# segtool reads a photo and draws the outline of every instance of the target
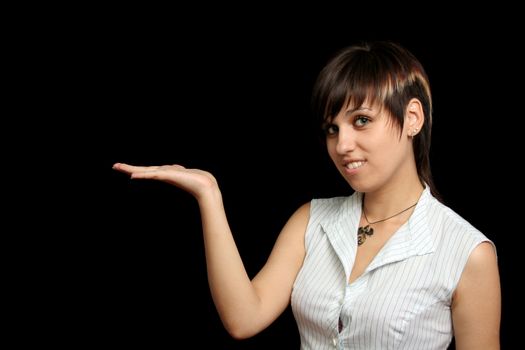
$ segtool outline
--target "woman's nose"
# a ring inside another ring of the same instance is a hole
[[[352,151],[355,149],[355,136],[351,131],[347,130],[340,130],[338,136],[338,138],[336,148],[337,153],[342,155]]]

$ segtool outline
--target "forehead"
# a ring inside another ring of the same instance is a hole
[[[356,103],[356,101],[348,100],[346,102],[342,107],[338,114],[339,115],[351,115],[351,114],[364,112],[369,113],[373,113],[373,114],[381,112],[383,109],[383,105],[376,101],[372,101],[369,99],[367,99],[360,104]]]
[[[350,93],[345,99],[342,109],[347,109],[345,110],[354,109],[365,108],[377,110],[382,108],[383,102],[380,96],[373,94],[368,93],[364,96],[358,96],[360,95],[355,96]]]

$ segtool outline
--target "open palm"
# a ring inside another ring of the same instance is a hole
[[[215,177],[209,172],[198,169],[188,169],[183,166],[179,165],[145,166],[137,166],[121,163],[117,163],[113,165],[113,169],[128,174],[133,179],[148,179],[162,181],[171,184],[188,192],[198,199],[206,192],[218,187]]]

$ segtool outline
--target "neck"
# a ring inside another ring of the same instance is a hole
[[[402,181],[396,182],[372,192],[366,192],[364,200],[364,206],[366,209],[366,215],[371,222],[385,218],[402,210],[417,202],[421,195],[424,188],[416,174],[416,176],[409,179],[406,178]]]

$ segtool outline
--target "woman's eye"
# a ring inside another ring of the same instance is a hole
[[[324,131],[326,135],[333,135],[337,133],[338,131],[338,127],[335,125],[331,124],[324,126]]]
[[[355,120],[355,124],[360,127],[361,127],[367,124],[370,120],[368,117],[364,116],[358,116]]]

